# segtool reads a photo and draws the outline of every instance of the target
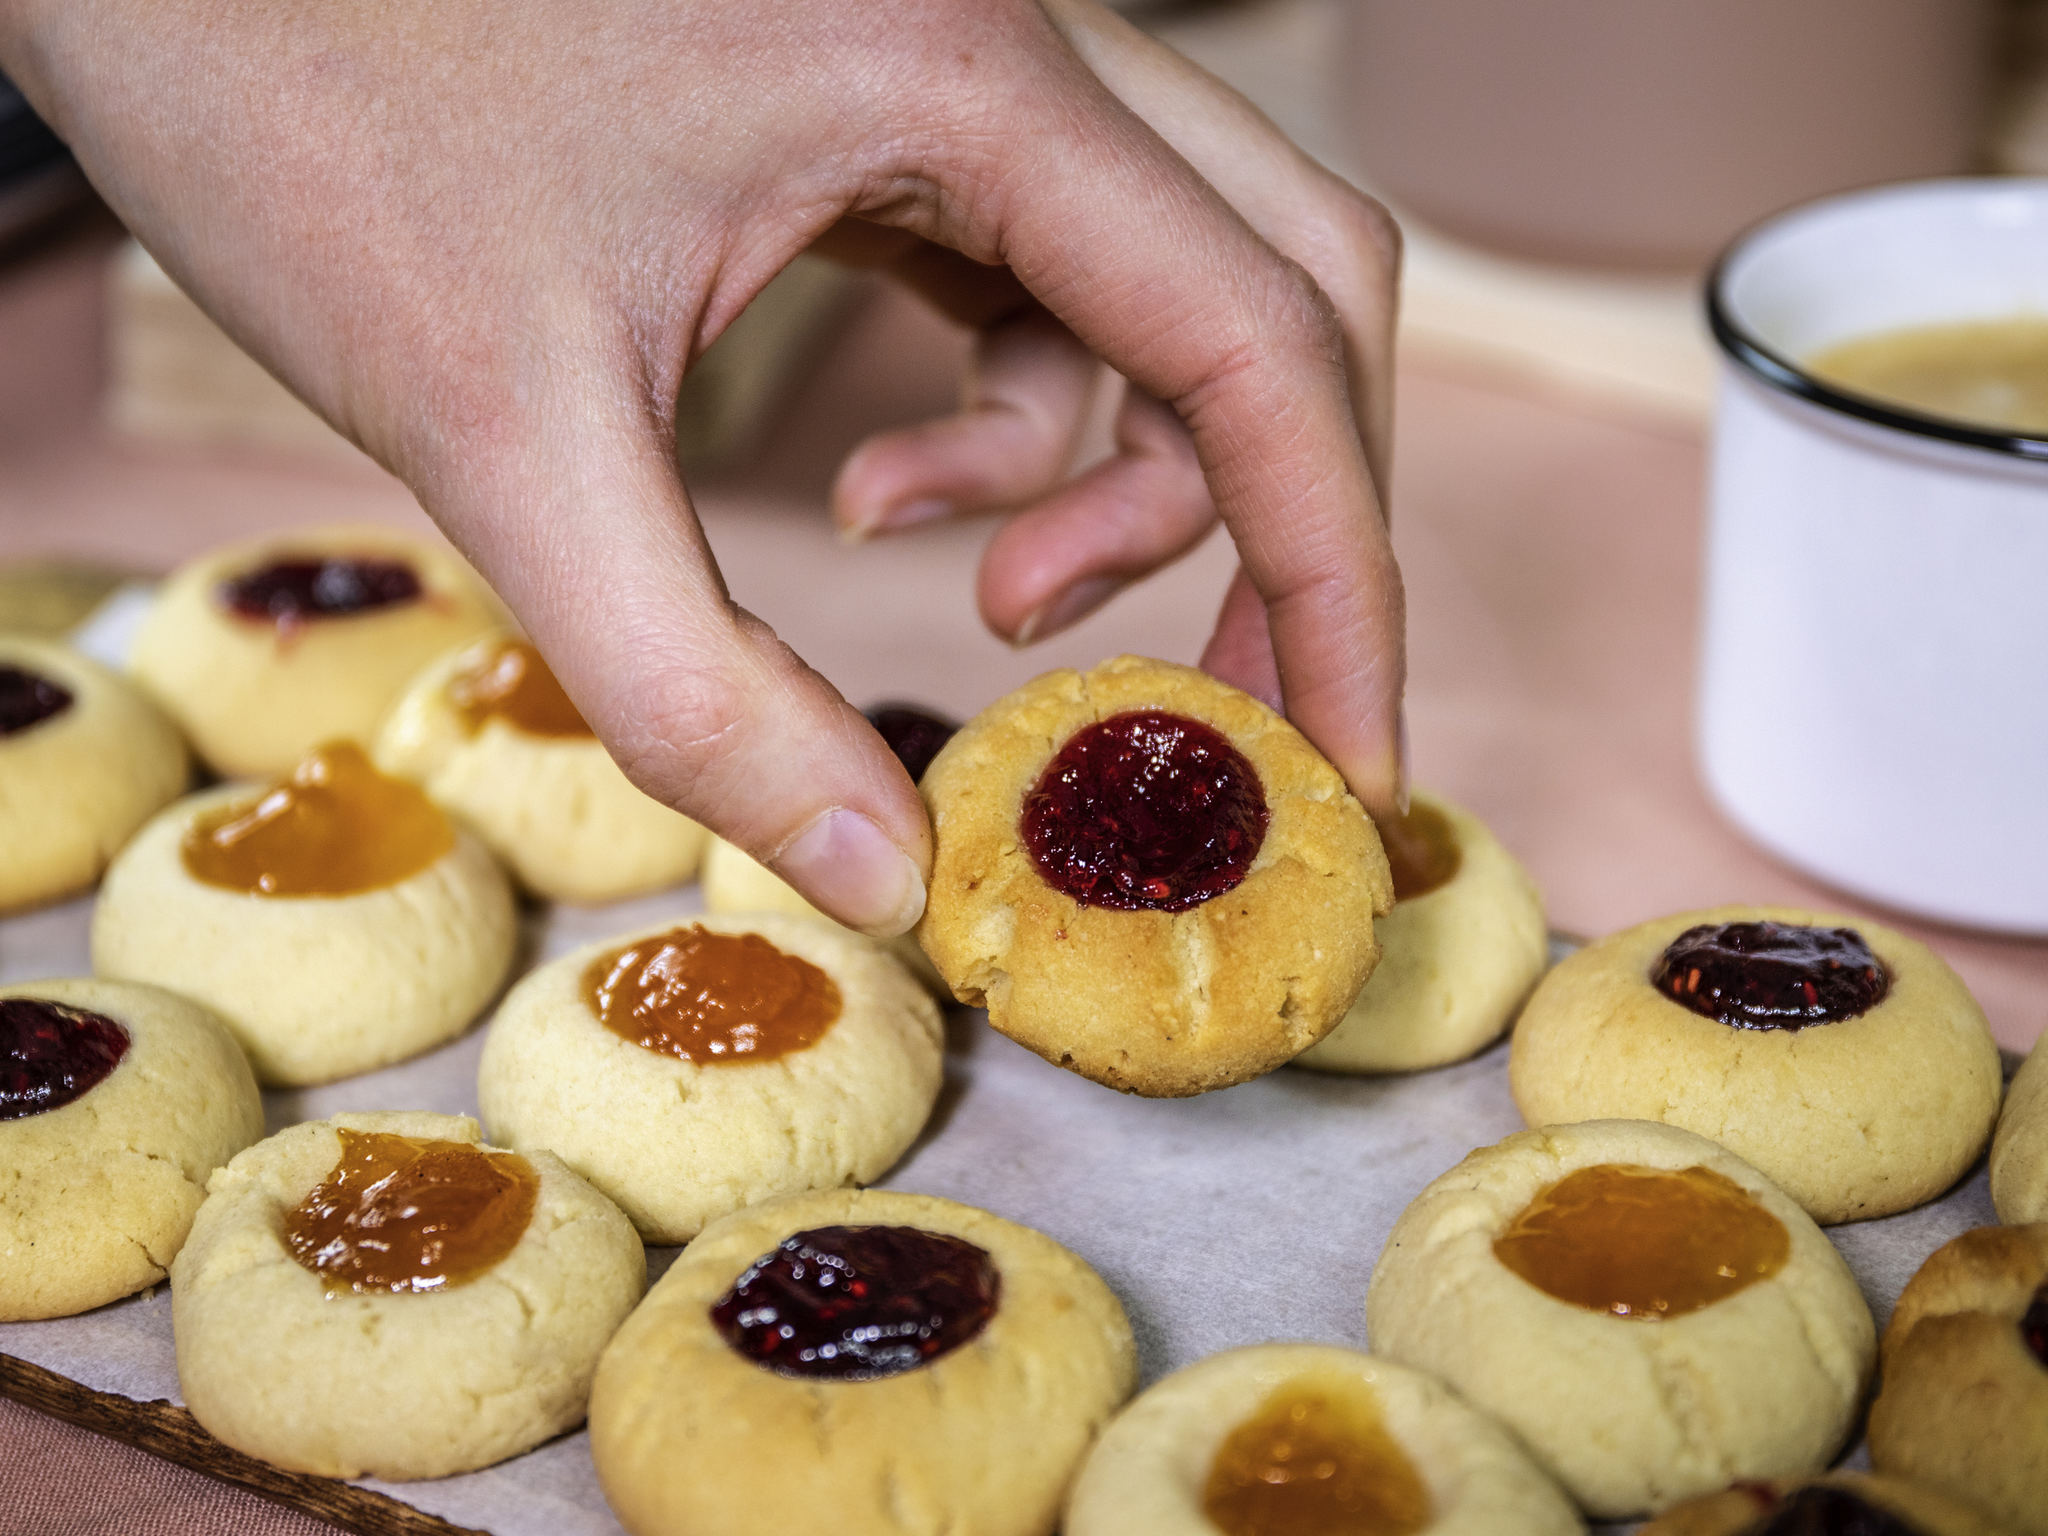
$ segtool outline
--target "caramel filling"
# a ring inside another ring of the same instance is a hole
[[[1227,1436],[1212,1462],[1203,1495],[1204,1513],[1225,1536],[1405,1536],[1426,1529],[1432,1518],[1431,1500],[1420,1475],[1387,1429],[1372,1397],[1360,1384],[1334,1377],[1326,1382],[1308,1378],[1281,1386]]]
[[[1412,900],[1445,886],[1456,876],[1462,864],[1462,849],[1451,821],[1439,810],[1416,801],[1406,816],[1378,825],[1390,866],[1396,902]]]
[[[524,640],[502,640],[479,648],[470,654],[448,684],[449,697],[471,731],[479,730],[490,718],[502,719],[507,725],[530,735],[558,738],[588,738],[594,734],[535,647]]]
[[[342,896],[393,886],[425,870],[454,848],[454,831],[447,818],[414,784],[379,773],[354,742],[335,742],[313,750],[288,776],[255,799],[216,809],[199,818],[184,836],[181,851],[186,870],[198,880],[225,889],[268,896]]]
[[[691,926],[679,927],[599,957],[584,975],[587,1003],[608,1030],[644,1048],[702,1064],[768,1060],[805,1049],[820,1039],[838,1018],[843,1003],[838,987],[821,968],[781,951],[757,933],[725,934]]]
[[[1672,1173],[1633,1165],[1597,1165],[1575,1171],[1538,1194],[1493,1244],[1494,1253],[1508,1269],[1560,1301],[1619,1317],[1653,1320],[1673,1318],[1707,1307],[1779,1272],[1790,1257],[1790,1237],[1783,1224],[1735,1182],[1699,1165]]]
[[[337,1166],[285,1217],[285,1240],[294,1260],[321,1277],[331,1292],[430,1292],[457,1286],[486,1272],[511,1252],[531,1221],[539,1180],[529,1162],[513,1153],[484,1150],[472,1144],[342,1128],[339,1132],[342,1150]]]

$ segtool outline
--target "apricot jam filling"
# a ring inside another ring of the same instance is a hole
[[[444,1290],[478,1277],[506,1257],[519,1242],[534,1212],[540,1182],[524,1157],[466,1143],[344,1128],[339,1131],[342,1155],[332,1171],[285,1218],[285,1238],[293,1259],[322,1278],[331,1292],[416,1293]]]
[[[13,664],[0,664],[0,739],[27,730],[67,710],[75,702],[72,693],[54,680]]]
[[[1450,819],[1435,808],[1415,801],[1406,815],[1379,825],[1378,829],[1389,861],[1396,902],[1412,900],[1444,887],[1456,876],[1462,864],[1462,849]]]
[[[1577,1170],[1540,1192],[1493,1243],[1494,1255],[1510,1270],[1556,1299],[1597,1312],[1652,1321],[1679,1317],[1709,1306],[1779,1272],[1791,1256],[1788,1230],[1744,1189],[1718,1172],[1698,1166],[1672,1172],[1625,1164],[1603,1164]]]
[[[16,1119],[60,1108],[84,1096],[110,1074],[126,1054],[131,1040],[124,1027],[104,1016],[51,1001],[27,997],[0,998],[0,1121]]]
[[[1431,1500],[1422,1478],[1385,1425],[1376,1403],[1360,1385],[1337,1378],[1324,1383],[1311,1378],[1281,1386],[1227,1436],[1211,1463],[1203,1494],[1204,1513],[1225,1536],[1405,1536],[1426,1529],[1432,1518]]]
[[[951,721],[913,705],[897,703],[883,703],[871,707],[863,713],[902,764],[914,782],[920,780],[938,752],[959,728]]]
[[[351,895],[395,885],[430,867],[455,847],[454,831],[447,817],[414,784],[381,774],[354,742],[336,742],[314,749],[283,779],[256,798],[215,809],[198,818],[184,836],[180,851],[187,871],[196,879],[231,891],[279,897]]]
[[[365,557],[284,556],[224,580],[217,589],[220,602],[237,617],[290,628],[310,620],[345,617],[417,601],[424,591],[414,567],[401,559]]]
[[[1258,775],[1250,762],[1221,734],[1202,722],[1156,710],[1118,714],[1080,729],[1059,749],[1024,799],[1019,834],[1042,878],[1084,906],[1179,912],[1234,889],[1247,875],[1268,830],[1269,810]]]
[[[470,654],[448,683],[448,697],[471,732],[495,718],[528,735],[556,738],[587,738],[595,735],[535,647],[524,640],[504,640],[482,647]]]
[[[750,1265],[709,1311],[713,1325],[731,1348],[754,1363],[787,1376],[866,1380],[895,1375],[927,1364],[978,1336],[996,1312],[1001,1276],[988,1252],[958,1237],[906,1226],[831,1226],[795,1233]]]
[[[1850,928],[1823,928],[1764,921],[1694,926],[1677,936],[1662,954],[1650,978],[1656,989],[1688,1009],[1734,1028],[1791,1030],[1853,1018],[1880,1004],[1889,991],[1890,975],[1859,933]]]
[[[1776,1505],[1775,1511],[1744,1532],[1742,1536],[1925,1536],[1919,1529],[1888,1511],[1878,1508],[1847,1488],[1818,1485],[1798,1489]]]
[[[828,1031],[840,1015],[843,998],[834,980],[818,966],[780,950],[759,934],[714,932],[694,924],[641,940],[595,959],[583,976],[586,1001],[605,1028],[641,1047],[703,1065],[769,1060],[809,1048]]]

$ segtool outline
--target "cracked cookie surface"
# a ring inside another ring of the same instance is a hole
[[[163,1280],[200,1207],[209,1174],[263,1134],[262,1106],[248,1064],[222,1022],[185,998],[139,984],[84,980],[50,980],[0,988],[0,997],[33,999],[99,1015],[125,1031],[129,1044],[110,1072],[87,1092],[56,1108],[0,1121],[0,1322],[66,1316],[101,1305]]]
[[[645,1253],[624,1213],[546,1151],[526,1154],[539,1182],[531,1218],[510,1252],[482,1274],[442,1290],[398,1293],[336,1290],[293,1257],[285,1238],[285,1217],[337,1168],[344,1129],[478,1144],[477,1123],[465,1117],[408,1112],[344,1115],[291,1127],[249,1149],[213,1175],[190,1238],[172,1266],[173,1319],[181,1392],[201,1426],[234,1448],[284,1468],[335,1477],[429,1478],[473,1470],[514,1455],[582,1421],[599,1352],[645,1290]]]
[[[934,873],[918,939],[958,999],[987,1008],[992,1025],[1044,1058],[1111,1087],[1148,1096],[1186,1096],[1246,1080],[1281,1065],[1328,1034],[1351,1005],[1377,960],[1372,921],[1392,908],[1392,885],[1378,835],[1335,769],[1290,724],[1258,701],[1188,667],[1123,656],[1087,671],[1050,672],[987,708],[950,740],[920,782],[935,828]],[[1191,720],[1222,738],[1255,772],[1268,817],[1256,852],[1236,884],[1178,910],[1089,904],[1047,882],[1019,830],[1027,798],[1068,742],[1098,722],[1154,712]]]
[[[1427,1188],[1399,1217],[1373,1274],[1365,1311],[1374,1352],[1438,1375],[1508,1426],[1590,1515],[1632,1518],[1739,1480],[1803,1474],[1826,1466],[1853,1428],[1875,1355],[1875,1324],[1844,1259],[1799,1206],[1742,1159],[1696,1134],[1655,1122],[1609,1120],[1523,1132],[1474,1153]],[[1579,1171],[1611,1165],[1676,1173],[1698,1168],[1734,1187],[1783,1228],[1789,1246],[1774,1272],[1680,1316],[1621,1316],[1557,1298],[1503,1263],[1494,1246],[1538,1197]]]
[[[1659,1120],[1713,1138],[1758,1168],[1823,1224],[1874,1217],[1913,1208],[1940,1195],[1972,1165],[1990,1136],[2001,1098],[2001,1062],[1980,1008],[1955,973],[1925,945],[1877,923],[1788,909],[1744,905],[1659,918],[1600,940],[1562,961],[1538,985],[1517,1021],[1510,1054],[1510,1083],[1525,1121],[1532,1126],[1613,1117]],[[1652,985],[1651,974],[1672,941],[1695,926],[1763,923],[1855,930],[1889,974],[1889,988],[1879,1003],[1852,1017],[1794,1028],[1737,1028],[1675,1002]]]

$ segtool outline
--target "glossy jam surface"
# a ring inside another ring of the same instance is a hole
[[[12,664],[0,664],[0,739],[29,729],[65,711],[75,702],[70,691],[54,680]]]
[[[217,591],[222,604],[238,617],[290,627],[312,620],[345,617],[417,601],[424,591],[415,569],[405,561],[385,558],[304,556],[281,558],[224,580]]]
[[[2048,1369],[2048,1284],[2044,1284],[2035,1293],[2019,1324],[2022,1340],[2038,1362]]]
[[[900,761],[913,781],[920,781],[934,757],[959,728],[955,723],[914,706],[900,703],[877,704],[865,711],[866,717]]]
[[[40,999],[16,996],[0,999],[0,1121],[17,1119],[65,1106],[86,1094],[112,1072],[129,1049],[130,1037],[120,1024],[99,1014]]]
[[[1657,1320],[1679,1317],[1709,1306],[1779,1272],[1790,1257],[1790,1237],[1783,1224],[1733,1181],[1702,1166],[1671,1172],[1630,1165],[1602,1164],[1574,1171],[1540,1193],[1493,1243],[1494,1253],[1507,1268],[1560,1301],[1623,1318]]]
[[[1796,1029],[1854,1018],[1881,1003],[1889,991],[1890,975],[1855,929],[1819,928],[1765,921],[1702,925],[1684,931],[1668,945],[1652,973],[1652,985],[1683,1007],[1732,1027],[1750,1029]]]
[[[1462,866],[1462,849],[1449,818],[1435,808],[1416,802],[1405,817],[1378,826],[1388,858],[1397,902],[1415,899],[1449,884]]]
[[[1200,722],[1162,711],[1122,713],[1083,728],[1066,741],[1024,800],[1019,833],[1043,879],[1084,906],[1179,912],[1229,891],[1244,879],[1263,842],[1270,815],[1255,768],[1220,733]]]
[[[339,896],[392,886],[429,867],[454,847],[454,831],[447,817],[414,784],[378,773],[359,746],[343,741],[315,749],[287,777],[255,799],[219,807],[196,820],[180,846],[185,867],[197,880],[226,889],[268,896]]]
[[[1311,1379],[1282,1386],[1227,1436],[1211,1464],[1203,1495],[1204,1514],[1226,1536],[1408,1536],[1429,1526],[1433,1512],[1425,1483],[1386,1427],[1376,1405],[1361,1386],[1337,1380],[1322,1384]]]
[[[1889,1512],[1873,1506],[1848,1489],[1822,1485],[1799,1489],[1783,1500],[1771,1514],[1745,1532],[1743,1536],[1924,1536],[1923,1532]]]
[[[710,1310],[711,1321],[730,1347],[748,1359],[782,1375],[862,1380],[894,1375],[922,1366],[977,1337],[995,1313],[1001,1276],[988,1252],[962,1239],[907,1226],[833,1226],[798,1232],[749,1266]]]
[[[535,647],[522,640],[505,640],[478,651],[448,682],[448,697],[472,732],[494,717],[529,735],[557,738],[588,738],[594,734]]]
[[[299,1264],[321,1276],[331,1291],[413,1293],[443,1290],[482,1275],[512,1251],[529,1224],[537,1199],[538,1177],[524,1157],[462,1143],[343,1128],[339,1163],[285,1218],[287,1248]]]
[[[779,949],[758,934],[723,934],[696,925],[677,928],[598,957],[584,974],[585,995],[590,1007],[606,1028],[641,1047],[701,1064],[765,1061],[803,1050],[821,1038],[839,1017],[843,998],[825,970]]]

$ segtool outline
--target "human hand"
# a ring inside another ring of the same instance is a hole
[[[783,264],[812,244],[888,266],[983,331],[977,379],[962,416],[870,442],[845,467],[834,504],[849,527],[900,527],[931,508],[1019,507],[983,562],[981,605],[993,628],[1021,641],[1045,635],[1192,544],[1220,514],[1243,560],[1203,664],[1286,708],[1378,815],[1400,795],[1401,595],[1375,486],[1385,455],[1396,241],[1377,207],[1309,162],[1239,98],[1087,0],[623,0],[442,0],[309,8],[268,0],[0,0],[0,62],[65,136],[102,192],[189,292],[324,416],[405,480],[541,644],[572,695],[636,783],[747,848],[834,916],[878,935],[902,931],[922,910],[930,831],[913,786],[859,714],[726,592],[673,463],[673,405],[681,373]],[[1112,461],[1062,484],[1095,358],[1132,381]]]

